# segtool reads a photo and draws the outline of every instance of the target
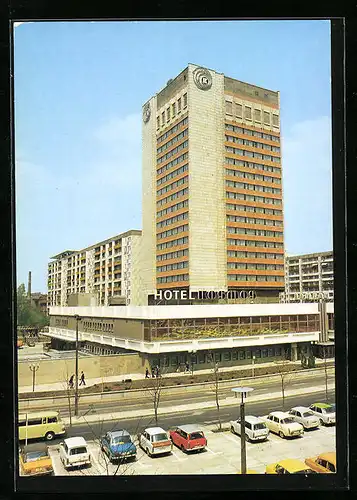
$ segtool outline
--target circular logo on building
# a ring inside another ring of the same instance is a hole
[[[193,73],[193,78],[196,85],[199,89],[203,90],[207,90],[211,88],[212,84],[212,78],[210,73],[207,69],[203,68],[196,68]]]
[[[143,111],[143,119],[144,123],[147,123],[149,121],[151,114],[150,104],[148,103],[144,106]]]

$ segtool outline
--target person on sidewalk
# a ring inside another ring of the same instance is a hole
[[[185,363],[185,369],[186,367],[185,371],[188,372],[190,371],[189,364],[187,360]]]
[[[69,388],[73,389],[74,387],[74,374],[72,374],[69,380]]]
[[[83,370],[81,373],[79,386],[84,385],[86,385],[85,380],[85,376]]]
[[[160,375],[160,369],[158,365],[156,365],[155,369],[156,377],[158,378]]]
[[[147,369],[146,367],[145,378],[150,378],[149,371],[148,367]]]
[[[151,374],[152,378],[155,378],[155,367],[152,367],[151,370]]]

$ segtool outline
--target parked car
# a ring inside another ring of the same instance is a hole
[[[294,421],[294,420],[288,413],[279,411],[275,411],[266,416],[262,416],[261,419],[265,421],[267,426],[270,431],[276,433],[282,438],[287,437],[295,437],[300,436],[304,434],[304,429],[302,425]]]
[[[195,425],[190,424],[188,425],[179,426],[169,431],[170,438],[173,444],[174,444],[184,452],[199,451],[204,450],[207,444],[207,440],[204,433],[200,427]]]
[[[315,403],[311,405],[310,405],[309,409],[319,418],[321,425],[326,424],[324,425],[335,424],[335,405],[333,404],[321,403]]]
[[[305,462],[310,468],[319,473],[336,473],[336,452],[328,452],[327,453],[323,453],[317,456],[305,459]]]
[[[136,458],[137,449],[135,445],[132,440],[130,433],[123,429],[114,431],[110,431],[100,438],[100,445],[101,449],[108,457],[112,461],[122,459]]]
[[[19,458],[20,476],[30,476],[49,475],[53,475],[53,467],[52,460],[48,452],[48,447],[43,447],[40,449],[30,451],[26,451],[20,450]]]
[[[294,459],[283,459],[276,463],[271,464],[267,466],[265,474],[306,474],[317,473],[300,460]]]
[[[269,430],[266,423],[261,419],[257,417],[248,415],[249,416],[245,416],[245,435],[247,440],[254,441],[259,441],[266,440],[269,434]],[[241,421],[239,417],[237,420],[230,421],[230,428],[232,433],[241,434]]]
[[[172,443],[166,431],[159,427],[153,427],[147,428],[139,435],[139,443],[142,449],[151,457],[154,455],[157,455],[167,453],[171,453],[172,449]]]
[[[83,437],[72,437],[66,439],[60,443],[60,458],[65,468],[73,467],[83,465],[91,465],[91,456],[88,450],[87,443]]]
[[[316,428],[320,426],[320,422],[316,415],[308,408],[299,406],[291,409],[289,413],[294,420],[302,425],[305,429],[309,429]]]

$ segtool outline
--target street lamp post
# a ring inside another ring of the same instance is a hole
[[[252,391],[255,389],[248,387],[238,387],[231,390],[237,394],[239,393],[241,394],[240,415],[240,426],[241,430],[240,434],[241,444],[241,474],[246,474],[247,469],[246,464],[246,444],[245,421],[245,415],[244,398],[246,397],[247,393]]]
[[[35,377],[36,373],[39,368],[39,364],[33,364],[35,363],[29,365],[30,372],[31,370],[32,372],[32,387],[33,393],[35,390]]]
[[[74,315],[74,317],[76,321],[76,331],[75,352],[75,412],[74,410],[75,416],[78,416],[78,402],[79,398],[78,391],[78,324],[81,319],[78,315]]]
[[[255,359],[255,355],[252,355],[252,376],[254,379],[254,375]]]

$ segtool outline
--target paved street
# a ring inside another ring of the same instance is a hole
[[[208,443],[206,451],[193,454],[187,454],[175,447],[170,455],[159,456],[152,458],[148,457],[141,448],[138,448],[137,460],[118,465],[110,463],[107,458],[100,450],[98,443],[94,441],[89,441],[89,449],[92,456],[92,466],[66,471],[59,458],[59,454],[56,445],[50,445],[50,453],[53,460],[55,475],[81,476],[86,475],[141,475],[145,474],[154,475],[185,474],[236,474],[240,469],[240,437],[228,431],[220,433],[213,432],[212,426],[204,426],[203,429],[207,438]],[[266,465],[284,458],[297,458],[303,460],[308,457],[324,452],[335,450],[335,427],[322,427],[316,430],[306,431],[303,437],[292,439],[283,439],[271,432],[267,441],[262,443],[247,443],[247,467],[261,473],[265,472]]]

